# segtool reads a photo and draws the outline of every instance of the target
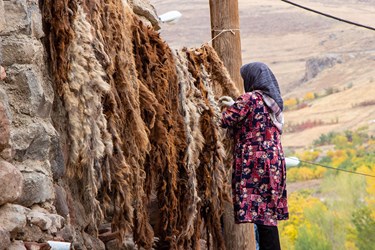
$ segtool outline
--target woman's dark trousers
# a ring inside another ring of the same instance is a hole
[[[258,231],[259,235],[259,242],[260,250],[281,250],[279,236],[278,230],[277,226],[269,226],[258,224],[256,224],[257,226]]]

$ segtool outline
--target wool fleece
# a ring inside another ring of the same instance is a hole
[[[198,219],[198,204],[202,201],[198,194],[197,169],[200,164],[199,155],[203,148],[204,144],[204,138],[201,130],[200,129],[199,122],[204,104],[202,93],[194,85],[195,80],[188,70],[188,62],[185,54],[178,51],[176,51],[175,58],[179,84],[180,94],[180,104],[181,112],[184,118],[184,123],[186,131],[186,140],[187,144],[186,153],[186,161],[185,168],[181,169],[178,185],[178,189],[181,190],[179,198],[179,210],[178,225],[180,233],[177,242],[180,249],[196,249],[200,247],[199,242],[193,242],[193,236],[198,232],[195,232],[195,224]]]
[[[107,121],[104,115],[101,100],[102,96],[110,91],[110,85],[103,80],[105,73],[101,65],[97,60],[91,44],[93,40],[91,33],[92,26],[86,20],[82,7],[78,5],[76,16],[73,22],[73,27],[75,35],[68,50],[68,59],[71,65],[68,74],[68,83],[63,86],[63,95],[65,107],[68,115],[69,127],[68,127],[70,139],[70,151],[68,162],[67,174],[71,177],[75,176],[82,181],[87,190],[84,194],[87,202],[84,203],[86,209],[92,217],[92,221],[100,222],[103,218],[99,204],[96,198],[101,181],[102,172],[108,172],[108,170],[100,169],[100,163],[106,150],[111,151],[113,147],[109,132],[107,130]]]
[[[240,95],[240,91],[239,91],[230,77],[228,70],[225,67],[223,63],[216,52],[212,47],[205,43],[202,47],[195,49],[191,49],[201,60],[202,66],[208,73],[212,82],[213,90],[215,96],[215,100],[218,100],[222,95],[230,96],[235,99]],[[227,172],[227,180],[231,180],[231,171],[232,159],[233,155],[232,152],[234,146],[230,136],[227,135],[227,130],[220,129],[219,132],[226,150],[226,152],[224,160]],[[225,185],[226,190],[225,193],[230,194],[231,190],[230,185]]]
[[[72,219],[86,227],[90,231],[96,231],[97,225],[103,218],[102,210],[96,197],[100,186],[102,171],[99,166],[106,148],[111,148],[112,144],[107,128],[107,121],[104,116],[101,99],[104,94],[110,90],[110,86],[102,78],[106,75],[101,65],[96,59],[91,44],[93,38],[91,34],[91,26],[85,19],[85,15],[81,7],[72,1],[62,1],[56,4],[46,0],[41,6],[47,40],[46,45],[49,56],[52,74],[55,84],[55,91],[61,99],[65,110],[65,129],[67,130],[66,153],[67,181],[80,182],[82,187],[75,190],[74,199],[79,200],[83,206],[86,219],[80,220],[73,214]]]
[[[136,243],[150,250],[153,239],[153,232],[148,222],[143,187],[145,175],[143,169],[145,157],[150,147],[146,127],[140,116],[139,87],[132,50],[131,34],[132,12],[125,2],[119,1],[93,1],[81,2],[71,1],[45,1],[41,4],[44,26],[47,37],[46,47],[51,63],[51,73],[54,79],[56,92],[59,94],[66,112],[66,126],[62,128],[61,134],[66,133],[68,139],[63,143],[69,146],[66,155],[68,166],[66,181],[74,184],[71,191],[74,202],[78,202],[87,208],[91,207],[93,211],[86,209],[82,214],[88,214],[91,219],[72,221],[94,237],[97,226],[109,220],[112,224],[112,231],[118,232],[121,240],[126,233],[134,232]],[[74,214],[74,208],[79,206],[72,206],[71,217],[78,218],[80,213]],[[101,207],[97,206],[100,199]],[[101,215],[103,210],[105,219]]]
[[[200,237],[205,238],[209,248],[212,243],[214,249],[225,249],[221,231],[222,226],[220,220],[223,210],[223,201],[229,199],[230,186],[228,182],[231,171],[231,141],[226,140],[225,131],[219,128],[219,123],[220,111],[218,108],[217,101],[221,95],[228,95],[236,98],[240,93],[230,78],[229,74],[213,48],[205,44],[201,48],[195,49],[184,49],[178,52],[179,63],[183,64],[190,74],[180,78],[185,79],[193,79],[193,85],[201,95],[195,95],[199,99],[189,98],[194,101],[198,109],[199,116],[198,120],[200,124],[199,130],[204,134],[203,148],[199,152],[199,164],[196,172],[199,177],[198,181],[198,189],[200,201],[197,205],[198,209],[195,232],[193,242],[197,243]],[[199,230],[202,226],[203,221],[205,224],[206,233]],[[198,249],[199,245],[195,245],[192,249]],[[184,61],[185,57],[189,62]],[[183,97],[181,102],[184,103]]]
[[[70,223],[76,228],[76,233],[87,234],[97,238],[100,226],[110,223],[112,232],[118,239],[119,244],[131,235],[136,247],[146,249],[201,249],[202,242],[206,242],[208,249],[225,249],[221,220],[224,200],[229,200],[230,144],[225,139],[225,131],[219,127],[220,112],[217,101],[222,94],[237,97],[239,93],[229,76],[228,72],[213,49],[207,45],[194,49],[184,49],[173,52],[154,29],[143,24],[124,0],[66,0],[58,1],[47,0],[40,1],[44,30],[46,35],[45,44],[56,96],[53,117],[55,126],[59,132],[67,169],[65,176],[58,181],[68,193]],[[151,221],[151,210],[156,212],[158,219],[155,223]],[[150,210],[151,198],[155,193],[156,206]]]
[[[76,14],[77,7],[75,1],[67,0],[62,0],[57,2],[53,0],[40,1],[40,6],[43,22],[43,27],[46,39],[45,46],[48,56],[48,60],[55,84],[55,88],[59,96],[63,96],[63,85],[67,84],[68,78],[68,73],[70,69],[70,63],[68,59],[68,49],[74,36],[74,32],[72,24]]]
[[[105,158],[105,164],[109,165],[111,169],[104,194],[104,202],[109,207],[108,211],[113,211],[112,220],[112,231],[121,231],[121,238],[125,232],[132,232],[135,241],[138,245],[150,250],[154,236],[153,230],[149,224],[146,204],[147,198],[144,193],[145,177],[144,167],[147,154],[151,148],[148,136],[149,131],[141,117],[140,90],[145,90],[138,78],[133,54],[132,33],[133,14],[126,2],[117,0],[99,1],[87,1],[86,5],[91,16],[91,20],[95,29],[97,40],[95,47],[107,74],[107,79],[111,86],[111,92],[104,97],[104,109],[108,122],[108,127],[111,134],[114,146],[114,151]],[[152,100],[154,99],[152,92],[144,91],[142,94]]]
[[[223,210],[222,204],[225,197],[222,192],[224,186],[226,181],[223,160],[225,153],[220,137],[218,115],[220,112],[215,101],[211,82],[208,74],[202,64],[202,60],[195,51],[183,50],[186,54],[188,61],[188,68],[195,80],[194,84],[199,89],[203,96],[204,104],[199,123],[200,128],[205,139],[203,149],[199,154],[200,163],[197,170],[199,195],[202,201],[199,205],[200,215],[201,219],[197,220],[196,227],[196,232],[205,222],[207,243],[212,243],[214,249],[225,249],[223,237],[221,232],[222,228],[220,220]]]
[[[163,249],[177,249],[177,239],[176,235],[180,234],[177,223],[178,221],[179,200],[178,179],[180,171],[185,169],[186,134],[185,128],[179,102],[179,89],[175,64],[172,52],[169,47],[152,28],[144,26],[136,17],[133,27],[134,51],[137,67],[139,80],[142,82],[154,93],[159,105],[157,109],[155,123],[149,125],[150,131],[151,150],[148,156],[148,161],[146,164],[150,169],[148,170],[149,176],[147,181],[151,183],[155,180],[159,208],[161,217],[157,230],[157,234],[160,239],[158,243],[158,248]],[[150,121],[149,117],[144,116],[144,121]],[[143,114],[147,114],[146,110]]]

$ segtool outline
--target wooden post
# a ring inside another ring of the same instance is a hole
[[[212,36],[212,45],[228,70],[232,79],[242,94],[244,92],[243,81],[240,75],[240,68],[242,64],[241,47],[239,25],[238,0],[210,0],[210,8]],[[255,250],[255,241],[253,224],[247,223],[238,225],[234,223],[233,207],[232,203],[226,203],[224,207],[224,214],[223,218],[224,228],[224,237],[227,250]]]
[[[213,40],[212,41],[212,45],[228,70],[238,89],[243,93],[243,82],[240,73],[240,68],[242,64],[241,48],[238,6],[238,0],[210,0],[211,32]]]

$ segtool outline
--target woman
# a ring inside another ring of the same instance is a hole
[[[280,139],[282,131],[283,121],[282,111],[283,103],[277,81],[272,72],[265,64],[257,62],[247,64],[241,67],[241,75],[244,81],[245,94],[241,95],[236,101],[227,96],[220,97],[219,104],[227,109],[222,113],[222,127],[230,129],[235,141],[232,185],[235,219],[235,223],[255,223],[259,233],[259,244],[261,250],[269,249],[276,250],[280,249],[279,236],[277,226],[277,220],[284,220],[288,219],[286,184],[286,175],[285,160]]]

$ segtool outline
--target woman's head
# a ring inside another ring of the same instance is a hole
[[[245,92],[250,92],[255,90],[259,90],[266,94],[275,100],[282,111],[283,109],[283,101],[281,97],[280,89],[277,81],[274,75],[270,69],[266,64],[259,62],[256,62],[243,65],[240,70],[241,75],[244,81],[244,86]]]

